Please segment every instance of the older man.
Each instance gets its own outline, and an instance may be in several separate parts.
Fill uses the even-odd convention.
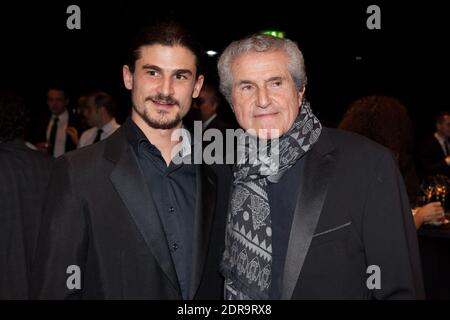
[[[247,132],[238,150],[253,145],[277,145],[276,151],[249,161],[253,152],[245,153],[246,157],[234,166],[234,178],[226,227],[225,248],[220,269],[225,277],[225,299],[236,299],[412,299],[424,297],[416,236],[403,181],[391,154],[383,147],[355,134],[322,127],[304,98],[306,81],[303,56],[296,44],[289,40],[260,35],[256,35],[231,43],[221,55],[218,65],[222,92],[231,104],[238,122]]]

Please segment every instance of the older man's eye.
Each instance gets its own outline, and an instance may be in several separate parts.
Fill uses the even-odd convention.
[[[282,85],[282,81],[274,81],[273,83],[272,81],[272,86],[277,87],[281,86]]]

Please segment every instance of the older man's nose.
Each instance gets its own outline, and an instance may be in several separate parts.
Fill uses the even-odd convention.
[[[264,109],[265,108],[267,108],[270,104],[270,98],[266,88],[262,88],[258,90],[257,102],[257,106]]]

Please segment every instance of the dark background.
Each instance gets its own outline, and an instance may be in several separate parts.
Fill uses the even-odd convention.
[[[112,94],[121,104],[119,120],[124,120],[129,110],[129,96],[122,83],[121,69],[129,40],[139,27],[156,19],[171,19],[180,21],[197,33],[205,48],[220,51],[231,41],[263,29],[285,30],[287,37],[297,41],[304,54],[308,78],[307,95],[315,112],[325,125],[336,126],[350,103],[357,98],[367,94],[384,94],[396,96],[406,105],[415,125],[416,133],[419,138],[433,131],[433,117],[438,111],[447,110],[448,74],[448,15],[443,2],[398,2],[298,1],[201,1],[118,1],[68,1],[1,2],[0,7],[0,62],[0,88],[13,89],[25,96],[37,113],[45,109],[46,89],[49,84],[62,81],[69,90],[73,107],[78,96],[94,90],[104,90]],[[370,30],[366,28],[367,6],[377,4],[381,9],[381,30]],[[81,30],[67,30],[67,6],[77,4],[81,9]],[[209,68],[214,73],[215,59],[210,57]]]

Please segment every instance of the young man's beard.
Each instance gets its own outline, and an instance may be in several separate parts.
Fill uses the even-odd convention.
[[[147,109],[144,109],[143,112],[133,105],[134,110],[138,113],[141,118],[151,127],[155,129],[171,129],[175,128],[180,124],[182,120],[181,116],[179,112],[176,113],[175,118],[171,119],[163,119],[163,117],[160,118],[162,119],[156,119],[151,116],[149,112],[147,112]],[[163,110],[158,113],[163,113]]]

